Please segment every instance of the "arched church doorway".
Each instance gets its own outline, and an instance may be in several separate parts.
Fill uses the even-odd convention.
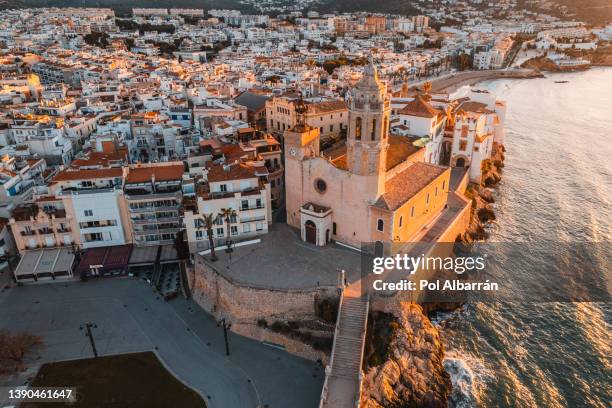
[[[308,220],[305,224],[305,239],[306,241],[315,245],[317,244],[316,235],[317,237],[317,230],[316,226],[313,221]]]
[[[456,166],[454,167],[465,167],[465,159],[463,158],[458,158],[456,161]]]

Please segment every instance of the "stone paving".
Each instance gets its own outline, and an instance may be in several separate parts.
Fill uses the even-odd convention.
[[[217,251],[218,260],[214,265],[219,271],[240,282],[254,286],[283,289],[299,289],[316,287],[318,285],[337,285],[340,271],[344,269],[346,274],[347,280],[351,282],[360,279],[360,252],[333,243],[321,248],[300,240],[299,231],[284,224],[273,224],[268,233],[260,237],[261,243],[243,246],[234,248],[231,257],[223,250]]]

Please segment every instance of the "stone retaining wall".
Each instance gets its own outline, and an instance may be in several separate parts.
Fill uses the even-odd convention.
[[[325,286],[301,289],[279,289],[262,287],[235,281],[218,271],[207,263],[201,256],[196,257],[195,270],[190,279],[193,299],[205,310],[214,315],[229,318],[235,322],[243,321],[255,323],[257,319],[281,316],[286,319],[297,319],[315,316],[315,299],[332,298],[338,298],[338,289],[333,286]]]

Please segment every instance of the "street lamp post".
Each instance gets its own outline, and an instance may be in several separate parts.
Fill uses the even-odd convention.
[[[217,327],[221,326],[223,328],[224,336],[224,340],[225,346],[226,356],[229,356],[230,354],[229,348],[228,335],[227,331],[231,328],[231,323],[227,323],[225,318],[223,318],[218,322]]]
[[[89,337],[89,338],[94,356],[96,359],[98,355],[94,339],[91,328],[97,328],[97,325],[96,325],[91,322],[87,322],[86,324],[85,322],[86,332],[86,336]]]

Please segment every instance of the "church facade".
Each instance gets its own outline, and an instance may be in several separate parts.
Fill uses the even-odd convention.
[[[447,205],[450,183],[450,168],[425,163],[425,149],[416,147],[405,138],[389,135],[390,103],[385,83],[379,80],[375,66],[370,62],[362,78],[350,92],[348,100],[349,111],[347,141],[324,151],[320,151],[319,129],[310,127],[302,119],[284,134],[287,224],[300,229],[302,240],[321,246],[334,241],[357,247],[366,242],[417,241],[426,227],[438,218]]]

